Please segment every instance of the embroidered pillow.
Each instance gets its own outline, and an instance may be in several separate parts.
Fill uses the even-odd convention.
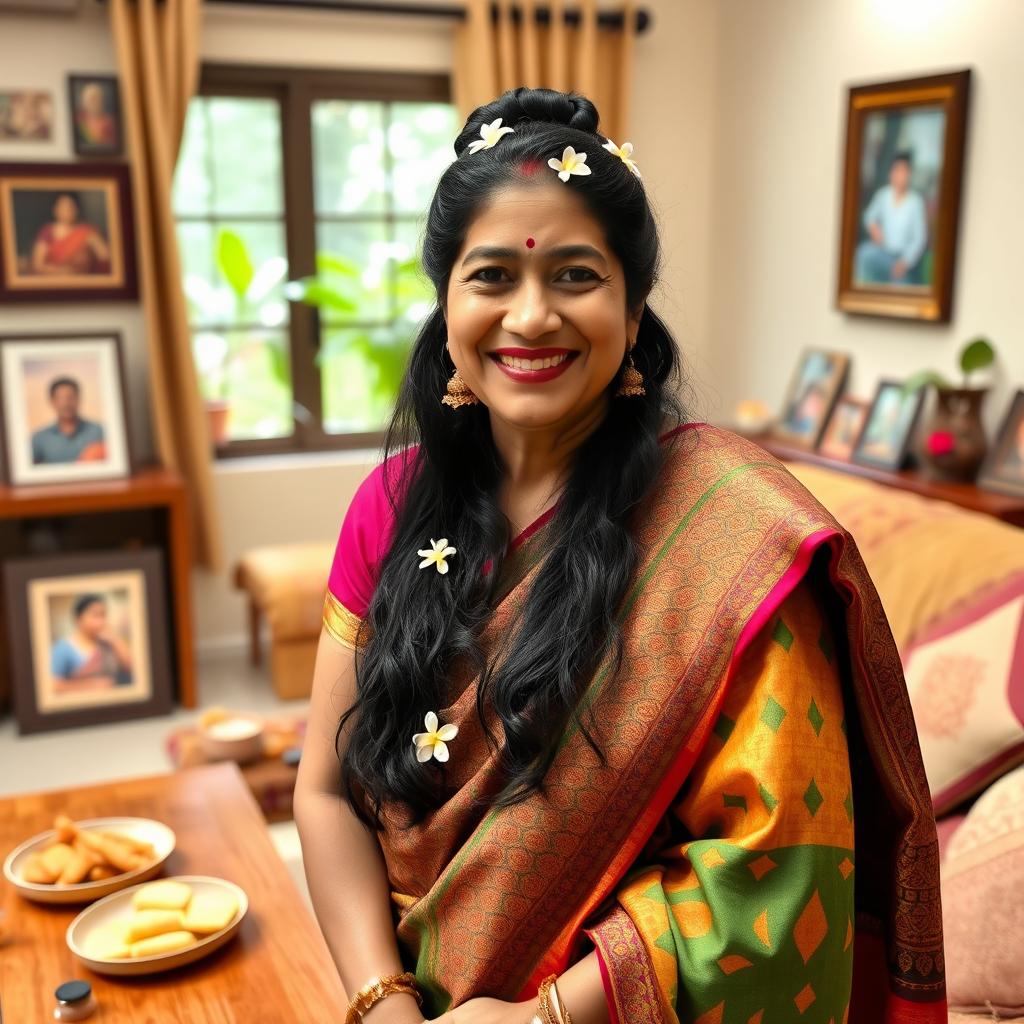
[[[1017,768],[991,786],[972,807],[960,829],[952,837],[942,869],[942,892],[947,992],[951,1009],[984,1013],[984,1019],[1004,1020],[1024,1014],[1024,929],[1020,928],[1024,902],[1024,768]]]
[[[1018,574],[935,624],[907,649],[904,656],[904,668],[936,814],[943,814],[1024,760],[1024,574]]]

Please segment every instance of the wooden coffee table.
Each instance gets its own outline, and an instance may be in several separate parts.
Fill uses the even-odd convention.
[[[147,817],[162,821],[175,831],[178,843],[164,870],[167,875],[198,874],[222,877],[240,885],[250,898],[249,912],[238,935],[221,950],[192,965],[168,973],[136,978],[115,978],[94,974],[77,961],[66,947],[65,930],[81,908],[36,904],[25,900],[0,878],[0,908],[6,911],[7,940],[0,940],[0,1019],[7,1024],[52,1020],[55,987],[71,977],[90,981],[100,1006],[92,1021],[114,1023],[136,1021],[243,1024],[295,1021],[314,1023],[341,1019],[348,1002],[317,926],[269,838],[265,821],[235,764],[219,764],[161,776],[0,799],[0,858],[28,837],[52,827],[54,817],[63,811],[74,819],[119,815]]]

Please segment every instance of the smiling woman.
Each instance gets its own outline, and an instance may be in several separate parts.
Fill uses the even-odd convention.
[[[678,357],[673,338],[647,302],[659,271],[658,233],[630,145],[605,139],[589,99],[545,90],[516,89],[471,113],[430,204],[422,257],[438,303],[420,327],[382,463],[363,483],[345,515],[332,567],[295,806],[312,899],[352,1004],[347,1021],[473,1024],[657,1024],[776,1021],[818,1020],[934,1024],[945,1020],[934,822],[899,659],[876,594],[850,537],[777,461],[731,433],[685,420],[677,404]],[[862,800],[873,812],[853,822]]]

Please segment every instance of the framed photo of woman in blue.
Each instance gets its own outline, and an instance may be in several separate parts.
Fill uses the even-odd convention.
[[[125,720],[171,711],[170,672],[162,556],[155,548],[128,552],[109,552],[14,559],[5,566],[6,597],[11,636],[25,638],[23,643],[11,645],[11,670],[17,720],[22,733]]]
[[[838,308],[851,312],[943,322],[950,320],[970,72],[966,70],[932,77],[860,86],[849,89]]]

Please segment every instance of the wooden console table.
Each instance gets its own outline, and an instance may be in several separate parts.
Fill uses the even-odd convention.
[[[971,483],[949,482],[931,478],[920,471],[906,470],[896,472],[837,459],[778,440],[767,433],[751,433],[736,430],[782,461],[796,461],[823,467],[867,479],[929,498],[946,501],[970,510],[984,513],[1015,526],[1024,527],[1024,497],[1019,498],[984,490]]]
[[[191,565],[189,526],[184,482],[176,472],[151,466],[128,478],[58,485],[10,486],[0,485],[0,520],[22,521],[152,509],[163,514],[164,522],[159,541],[166,553],[175,657],[175,673],[178,701],[187,708],[196,707],[197,699],[194,657],[190,575]]]

